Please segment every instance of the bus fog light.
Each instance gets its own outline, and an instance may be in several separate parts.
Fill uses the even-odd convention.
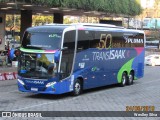
[[[19,79],[17,79],[20,84],[25,85],[23,81]]]
[[[56,84],[56,82],[49,82],[51,83],[47,83],[46,87],[48,87],[52,86]]]

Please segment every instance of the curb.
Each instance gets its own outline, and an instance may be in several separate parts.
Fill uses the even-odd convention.
[[[3,72],[5,73],[0,73],[0,81],[9,80],[13,80],[17,79],[17,72]]]

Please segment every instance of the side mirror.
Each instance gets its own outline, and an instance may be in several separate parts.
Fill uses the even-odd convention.
[[[57,63],[59,62],[60,56],[60,52],[62,51],[57,50],[54,55],[54,62]]]
[[[19,48],[12,48],[9,53],[9,57],[12,61],[15,57],[16,59],[20,54]]]
[[[61,51],[67,50],[68,48],[69,47],[63,47],[61,50],[57,50],[54,55],[54,59],[55,63],[58,63],[60,58],[60,55]]]

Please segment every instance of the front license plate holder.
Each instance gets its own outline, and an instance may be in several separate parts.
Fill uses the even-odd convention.
[[[38,91],[38,88],[31,88],[31,91]]]

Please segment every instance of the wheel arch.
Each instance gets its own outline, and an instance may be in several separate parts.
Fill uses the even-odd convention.
[[[118,83],[121,83],[122,79],[120,78],[122,78],[122,74],[125,73],[126,73],[127,77],[128,76],[128,72],[125,68],[124,70],[122,70],[118,73],[117,80],[118,78]]]
[[[127,76],[128,76],[128,75],[132,69],[132,65],[134,58],[132,58],[132,59],[125,63],[119,70],[117,76],[118,83],[121,83],[122,78],[121,80],[122,77],[122,74],[125,72]]]
[[[82,93],[83,89],[83,77],[75,77],[77,78],[73,80],[75,80],[73,86],[73,92],[72,90],[71,95],[76,96],[80,95]]]
[[[83,88],[84,81],[84,78],[81,76],[79,76],[75,79],[79,79],[81,82]]]

